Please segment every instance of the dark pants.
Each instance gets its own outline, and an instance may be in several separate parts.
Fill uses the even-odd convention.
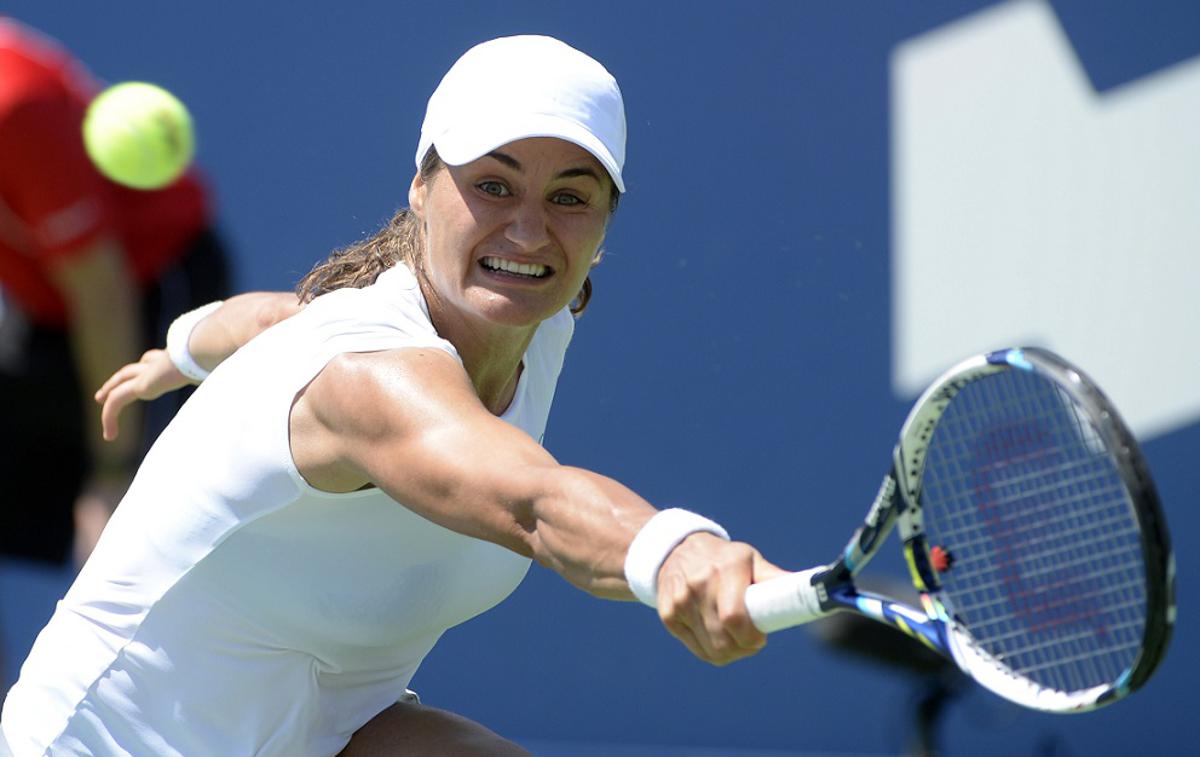
[[[74,537],[73,505],[91,469],[81,389],[68,333],[62,330],[15,323],[11,315],[0,331],[0,554],[59,564],[69,559]],[[228,259],[218,235],[207,231],[142,295],[143,350],[165,345],[166,330],[177,315],[229,294]],[[190,392],[173,392],[146,405],[143,454],[170,420]],[[85,411],[99,413],[98,405]]]

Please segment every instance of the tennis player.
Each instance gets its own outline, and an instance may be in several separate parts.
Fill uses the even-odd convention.
[[[281,295],[251,295],[185,315],[172,327],[167,349],[122,370],[100,392],[110,437],[120,403],[182,385],[185,376],[203,383],[150,452],[97,548],[37,641],[4,707],[2,727],[14,753],[173,755],[526,754],[519,747],[469,720],[417,703],[406,687],[444,630],[492,607],[514,590],[534,559],[595,596],[655,604],[666,627],[700,658],[721,665],[754,653],[766,642],[746,615],[743,598],[747,585],[782,574],[748,545],[732,542],[718,524],[682,509],[658,510],[615,480],[559,464],[539,445],[575,319],[590,294],[589,273],[624,185],[625,124],[622,97],[614,79],[598,62],[555,39],[523,35],[482,43],[456,61],[428,102],[406,208],[374,237],[332,255],[300,284],[303,307]]]

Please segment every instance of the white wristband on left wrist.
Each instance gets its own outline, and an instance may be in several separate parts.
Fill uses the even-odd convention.
[[[186,378],[201,383],[211,372],[198,364],[190,352],[188,344],[191,333],[197,323],[219,307],[223,301],[219,300],[202,306],[181,315],[172,322],[167,333],[166,350],[173,364]]]
[[[658,573],[669,555],[681,542],[693,533],[702,532],[712,533],[726,540],[730,538],[726,530],[712,520],[686,510],[675,508],[660,511],[645,524],[635,537],[628,550],[624,565],[626,579],[632,591],[639,600],[650,607],[657,607],[657,587]]]

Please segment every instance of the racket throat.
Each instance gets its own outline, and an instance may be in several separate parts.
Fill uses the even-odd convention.
[[[929,649],[945,657],[949,657],[947,650],[948,640],[944,624],[933,617],[936,613],[928,596],[922,592],[921,601],[927,614],[922,613],[907,605],[884,596],[859,589],[851,584],[827,588],[829,609],[835,611],[843,610],[859,614],[900,631]]]

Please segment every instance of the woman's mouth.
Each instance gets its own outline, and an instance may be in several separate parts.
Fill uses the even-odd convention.
[[[481,266],[487,271],[500,272],[510,275],[534,279],[544,278],[552,273],[552,269],[544,265],[536,263],[522,263],[494,256],[485,256],[480,261]]]

